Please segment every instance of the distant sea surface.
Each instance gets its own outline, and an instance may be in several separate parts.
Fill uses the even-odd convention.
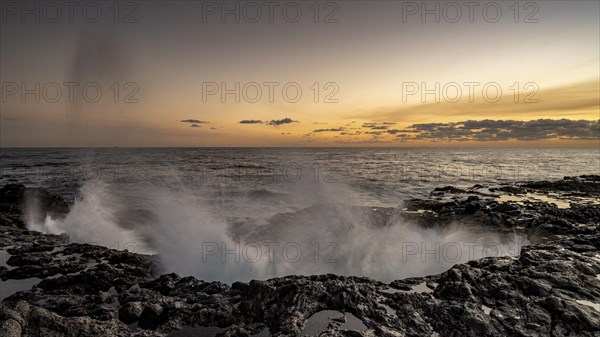
[[[561,149],[517,148],[513,149],[401,148],[94,148],[87,149],[58,148],[2,148],[0,152],[1,171],[0,184],[19,183],[29,186],[39,186],[70,199],[76,198],[82,185],[88,182],[100,182],[122,190],[134,189],[141,184],[160,185],[174,192],[184,188],[212,201],[232,205],[232,211],[270,213],[296,210],[314,203],[314,194],[329,193],[332,198],[342,198],[350,204],[373,206],[397,206],[403,199],[426,196],[434,187],[450,185],[468,187],[477,184],[501,183],[528,180],[560,179],[565,176],[588,174],[600,174],[600,149]]]

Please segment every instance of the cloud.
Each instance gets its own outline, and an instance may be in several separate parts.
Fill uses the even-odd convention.
[[[293,123],[298,123],[298,121],[295,121],[290,118],[282,118],[284,119],[276,120],[272,120],[267,123],[267,125],[279,126],[281,125]]]
[[[375,123],[370,122],[366,123],[363,123],[361,127],[366,128],[374,130],[385,130],[389,129],[389,126],[392,125],[397,124],[394,122],[387,122]]]
[[[472,120],[449,123],[436,123],[414,124],[403,130],[387,130],[391,134],[395,134],[403,140],[458,141],[505,141],[509,140],[530,141],[535,141],[553,139],[578,140],[595,140],[600,139],[600,120],[576,120],[562,119],[558,120],[542,119],[528,121],[506,120],[491,120],[487,119],[478,121]],[[414,133],[409,136],[405,133]]]
[[[197,128],[200,127],[198,124],[191,124],[191,127]]]
[[[343,127],[341,127],[337,128],[321,129],[313,130],[314,133],[329,132],[340,132],[345,131],[347,130]]]
[[[492,117],[498,120],[529,120],[538,118],[553,119],[567,118],[572,119],[595,119],[600,108],[600,82],[596,80],[568,84],[560,87],[548,88],[541,88],[533,97],[539,103],[523,103],[526,96],[532,93],[531,90],[523,91],[519,97],[519,103],[515,103],[515,93],[508,89],[511,84],[506,84],[507,90],[503,87],[504,93],[499,102],[495,103],[490,103],[484,100],[479,89],[473,96],[473,103],[469,99],[468,91],[463,91],[463,95],[460,101],[456,103],[447,102],[443,100],[439,103],[429,101],[425,103],[405,104],[387,107],[376,107],[352,117],[370,120],[388,120],[399,122],[403,124],[434,121],[438,122],[459,120],[467,116],[474,119],[480,120]],[[377,125],[386,125],[381,122]]]
[[[241,124],[261,124],[264,122],[261,120],[242,120],[238,123]]]
[[[206,124],[210,122],[206,121],[203,121],[195,119],[188,119],[184,120],[180,120],[179,122],[185,123],[200,124]]]

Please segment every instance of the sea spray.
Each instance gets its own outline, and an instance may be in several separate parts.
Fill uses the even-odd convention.
[[[115,195],[110,192],[110,185],[101,181],[87,182],[81,187],[80,195],[74,202],[66,216],[62,219],[54,218],[47,214],[34,214],[40,210],[34,206],[39,202],[33,199],[25,201],[25,209],[30,209],[32,215],[28,217],[27,225],[29,229],[53,234],[68,233],[73,242],[96,244],[118,249],[127,249],[134,252],[145,253],[151,252],[148,247],[135,230],[125,228],[118,220],[117,214],[126,207]],[[33,219],[44,219],[43,223]]]
[[[279,190],[285,189],[293,203],[287,211],[275,215],[267,214],[261,219],[232,216],[247,203],[256,203],[245,194],[232,202],[206,199],[207,195],[220,195],[196,186],[190,189],[175,171],[169,171],[164,178],[149,178],[127,183],[87,182],[81,188],[80,195],[65,218],[60,220],[47,218],[43,223],[33,223],[30,227],[53,233],[68,232],[75,242],[91,242],[114,248],[157,254],[164,272],[174,272],[184,276],[191,275],[208,281],[217,280],[226,282],[245,281],[297,274],[306,275],[332,273],[344,275],[365,276],[384,281],[434,274],[449,269],[452,265],[487,256],[519,255],[521,246],[527,243],[525,237],[500,234],[471,225],[452,223],[440,228],[423,228],[402,218],[398,209],[352,206],[353,192],[349,185],[339,181],[334,184],[317,181],[307,176],[296,181],[281,181]],[[31,209],[36,209],[32,200]]]

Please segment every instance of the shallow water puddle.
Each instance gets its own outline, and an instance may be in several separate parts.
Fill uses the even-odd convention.
[[[207,327],[185,327],[177,331],[171,333],[166,336],[168,337],[214,337],[219,333],[225,330],[225,329],[212,326]],[[268,328],[265,328],[257,334],[252,335],[249,337],[270,337],[272,336]],[[134,323],[133,326],[137,327],[137,323]]]
[[[43,280],[39,278],[33,277],[34,278],[21,279],[19,280],[11,279],[4,281],[0,281],[0,301],[10,296],[19,291],[29,290],[35,285]]]
[[[422,282],[412,287],[412,289],[407,291],[391,288],[381,290],[382,292],[390,294],[394,294],[399,292],[410,293],[432,293],[434,290],[430,288],[426,285],[426,282]]]
[[[350,313],[345,313],[346,322],[342,324],[341,329],[346,330],[355,330],[359,331],[366,330],[367,326],[358,318],[352,314]]]
[[[600,304],[585,300],[576,300],[577,303],[585,305],[591,307],[597,311],[600,312]]]
[[[171,333],[166,336],[168,337],[214,337],[220,332],[224,331],[224,329],[213,326],[207,327],[185,327],[177,331]]]
[[[6,263],[11,256],[12,255],[8,253],[6,249],[9,248],[13,247],[12,246],[10,247],[4,247],[1,249],[0,250],[0,267],[5,267],[10,270],[12,268],[6,264],[8,263]]]
[[[527,201],[532,202],[544,202],[554,204],[559,208],[570,208],[570,201],[568,200],[561,199],[557,196],[552,195],[552,196],[543,195],[541,194],[528,193],[522,196],[518,195],[501,195],[495,199],[501,202],[514,202],[519,204],[523,204]]]
[[[430,293],[434,291],[428,287],[425,282],[423,282],[413,287],[411,291],[408,292],[412,293]]]
[[[389,306],[383,303],[379,303],[385,308],[387,315],[391,316],[395,316],[396,314],[396,310],[395,310]]]
[[[351,313],[343,313],[339,311],[331,310],[322,310],[309,317],[303,329],[298,336],[317,336],[325,330],[331,322],[333,320],[343,320],[345,317],[345,322],[341,325],[340,329],[345,330],[366,330],[367,328],[362,321]]]
[[[270,337],[272,336],[268,328],[264,328],[262,331],[257,334],[252,335],[249,337]]]

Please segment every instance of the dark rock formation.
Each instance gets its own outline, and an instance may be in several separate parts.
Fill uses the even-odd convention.
[[[384,224],[394,217],[404,217],[426,227],[444,226],[455,221],[502,230],[529,234],[531,245],[523,248],[519,257],[489,257],[457,265],[438,275],[397,280],[388,284],[367,278],[331,275],[291,276],[262,281],[236,282],[231,285],[172,274],[157,275],[154,257],[87,244],[70,243],[65,235],[47,235],[26,230],[22,221],[20,203],[28,193],[36,193],[49,212],[65,212],[65,202],[40,190],[32,191],[16,184],[0,188],[0,244],[10,256],[0,270],[3,288],[16,280],[39,279],[31,289],[9,294],[0,305],[0,336],[8,336],[243,336],[295,336],[303,331],[322,336],[600,336],[600,206],[597,201],[600,189],[600,176],[587,176],[552,182],[535,182],[486,188],[479,185],[467,190],[448,187],[435,190],[429,199],[414,199],[397,209],[376,209],[368,216],[377,217]],[[500,195],[542,195],[559,192],[571,202],[568,208],[533,199],[502,201]],[[335,310],[348,315],[316,324],[312,331],[308,323],[313,315],[324,310]],[[353,329],[349,317],[359,319],[366,328]]]

